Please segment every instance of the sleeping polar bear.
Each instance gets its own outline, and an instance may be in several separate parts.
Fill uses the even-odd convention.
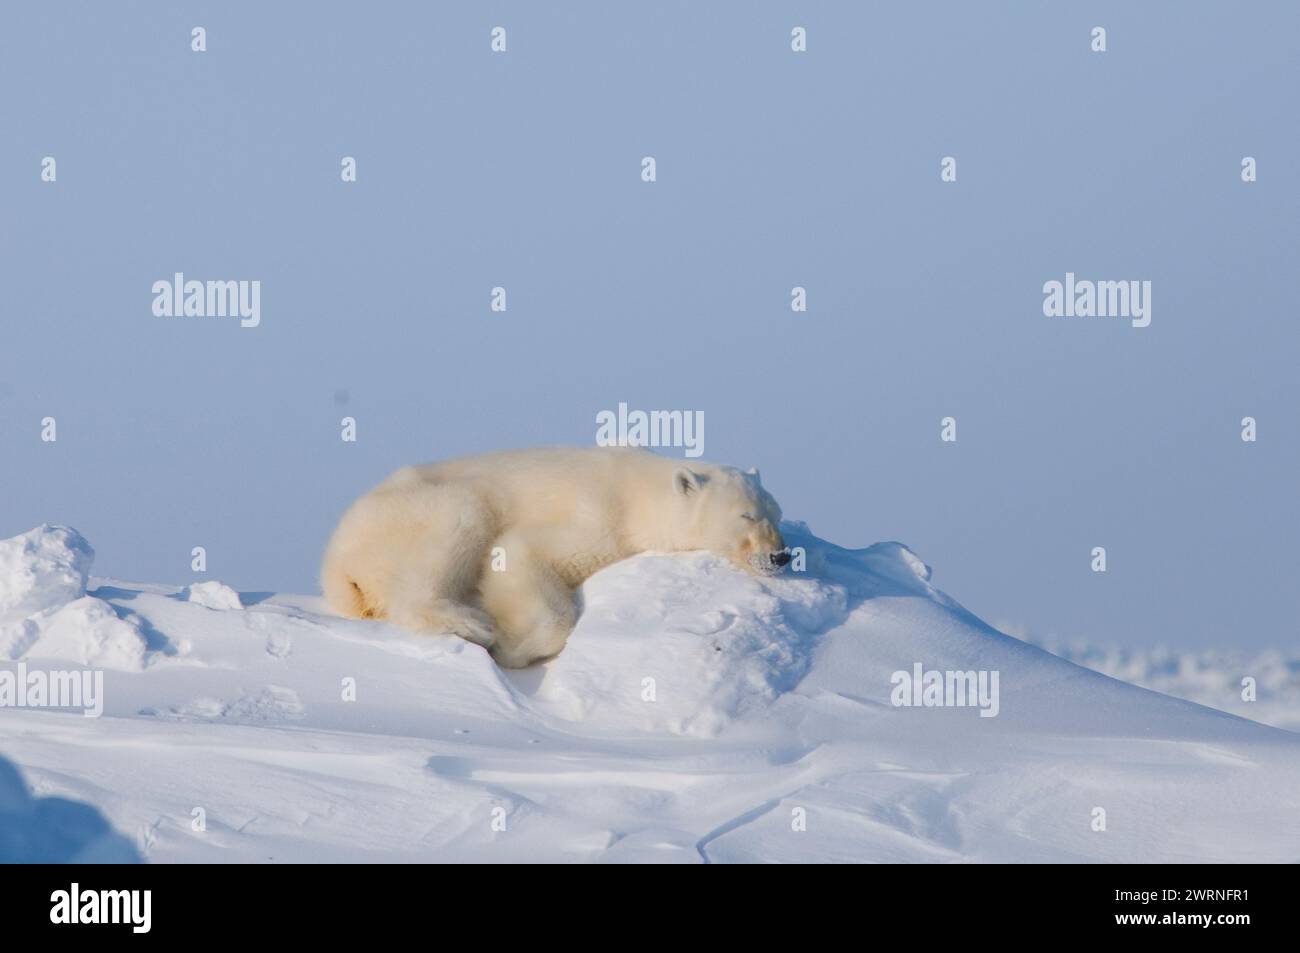
[[[322,567],[322,589],[331,608],[347,616],[387,619],[411,630],[454,634],[486,647],[502,667],[523,667],[559,653],[577,619],[574,589],[599,569],[640,552],[709,550],[761,575],[778,572],[790,559],[778,528],[782,511],[760,483],[758,472],[693,462],[689,466],[634,448],[508,450],[436,464],[403,468],[353,504],[340,521],[327,548]]]

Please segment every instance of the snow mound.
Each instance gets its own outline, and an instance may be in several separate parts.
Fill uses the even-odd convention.
[[[782,527],[803,571],[759,579],[707,554],[645,555],[608,567],[582,587],[583,614],[561,655],[524,671],[501,671],[482,648],[454,638],[332,616],[318,597],[243,595],[209,583],[185,589],[102,581],[86,595],[74,580],[55,598],[31,600],[0,660],[23,658],[30,670],[44,657],[113,667],[99,719],[42,710],[0,711],[0,746],[43,790],[97,804],[118,829],[142,831],[141,853],[158,861],[631,860],[662,861],[1299,861],[1300,857],[1300,736],[1108,678],[991,628],[936,587],[929,566],[900,542],[846,550],[791,522]],[[973,694],[926,705],[924,692],[897,694],[898,679],[916,672],[997,679],[996,713]],[[52,541],[36,539],[29,550],[42,565],[78,565]],[[36,572],[11,554],[8,571],[24,579]],[[203,808],[206,829],[191,826],[194,809]]]
[[[761,711],[781,694],[794,688],[808,671],[817,637],[846,616],[845,592],[820,582],[780,579],[762,583],[710,554],[691,554],[683,556],[640,556],[616,565],[602,573],[599,585],[588,587],[584,612],[566,650],[547,666],[545,675],[529,700],[557,718],[616,728],[713,737],[739,718]],[[512,674],[514,683],[526,686],[531,678]],[[646,576],[656,577],[655,587],[646,587]]]
[[[182,590],[181,597],[186,601],[214,610],[235,610],[243,608],[239,593],[219,581],[208,581],[191,585]]]
[[[24,534],[0,541],[0,627],[11,625],[34,615],[58,608],[84,595],[94,553],[87,541],[73,528],[45,524]]]
[[[19,657],[61,660],[89,667],[136,671],[144,669],[149,651],[148,641],[137,616],[95,597],[85,596],[45,614],[25,620],[28,645]]]
[[[33,658],[60,660],[85,666],[136,671],[146,666],[150,647],[140,619],[128,610],[119,608],[85,593],[94,553],[87,541],[74,529],[46,524],[17,537],[0,541],[0,657],[15,660]]]
[[[1127,682],[1292,731],[1300,731],[1300,651],[1267,650],[1252,652],[1221,648],[1182,653],[1163,646],[1131,648],[1052,640],[1041,642],[1030,639],[1052,653],[1083,666]]]
[[[140,857],[129,841],[113,831],[104,817],[92,806],[56,797],[32,798],[16,767],[6,759],[0,757],[0,863],[139,863]]]

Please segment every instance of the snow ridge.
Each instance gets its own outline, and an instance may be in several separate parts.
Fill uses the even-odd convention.
[[[789,522],[782,532],[806,557],[805,571],[771,579],[751,576],[708,554],[644,555],[609,567],[583,586],[584,611],[564,653],[545,665],[517,672],[500,671],[481,648],[457,639],[331,616],[317,597],[239,593],[211,580],[181,588],[89,578],[91,549],[73,530],[47,526],[0,543],[0,685],[19,660],[29,669],[90,666],[104,673],[104,717],[0,707],[0,747],[41,791],[91,803],[151,861],[570,860],[697,862],[771,860],[1017,861],[1300,860],[1300,736],[1117,681],[998,632],[935,587],[929,566],[899,542],[847,550]],[[918,664],[926,670],[1000,673],[999,714],[985,719],[969,706],[897,707],[891,677]],[[202,807],[206,827],[193,828],[194,809]]]

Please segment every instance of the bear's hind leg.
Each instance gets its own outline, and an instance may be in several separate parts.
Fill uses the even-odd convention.
[[[497,640],[490,650],[497,663],[504,668],[521,668],[559,654],[577,620],[578,614],[573,591],[548,564],[534,553],[519,534],[508,534],[494,543],[505,553],[505,568],[484,571],[480,586],[483,607],[497,623]]]
[[[397,487],[393,492],[405,498],[399,512],[408,525],[416,528],[407,547],[398,557],[387,602],[387,618],[397,625],[417,631],[452,634],[490,649],[498,635],[492,617],[475,605],[479,578],[484,570],[487,547],[495,532],[489,510],[474,493],[458,485],[418,485]]]

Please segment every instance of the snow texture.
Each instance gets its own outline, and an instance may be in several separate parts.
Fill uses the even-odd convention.
[[[542,667],[506,673],[472,643],[329,615],[318,597],[237,593],[216,582],[177,588],[87,578],[92,551],[75,531],[48,526],[0,543],[0,670],[92,667],[104,672],[104,715],[97,719],[64,710],[0,708],[0,749],[44,797],[33,802],[9,766],[0,763],[0,859],[62,859],[121,840],[62,836],[25,841],[14,818],[53,813],[48,794],[93,804],[150,861],[1069,861],[1300,861],[1300,736],[1110,678],[994,630],[933,586],[929,567],[900,543],[845,550],[787,522],[785,539],[808,553],[806,572],[759,580],[708,554],[644,555],[604,569],[583,587],[584,612],[563,654]],[[999,712],[985,718],[973,707],[896,707],[890,677],[919,663],[926,669],[999,672]]]
[[[105,818],[94,808],[89,805],[57,797],[32,797],[18,771],[9,761],[0,756],[0,863],[136,863],[141,859],[129,840],[113,831]]]

